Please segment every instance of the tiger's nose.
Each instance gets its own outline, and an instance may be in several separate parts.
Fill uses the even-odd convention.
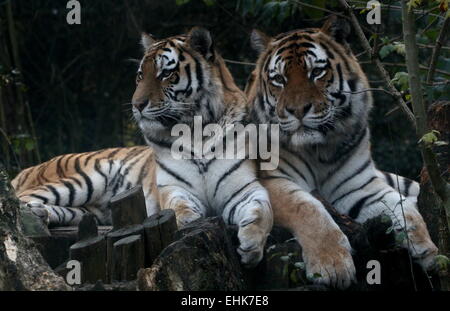
[[[139,102],[134,102],[133,105],[136,109],[138,109],[139,112],[143,112],[141,111],[147,106],[148,102],[149,101],[141,101]]]

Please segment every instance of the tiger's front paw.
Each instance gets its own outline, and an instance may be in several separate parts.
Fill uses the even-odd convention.
[[[263,253],[267,235],[261,227],[254,223],[240,227],[238,233],[238,238],[240,242],[240,246],[238,247],[237,251],[241,258],[241,261],[244,266],[248,268],[253,268],[260,262],[263,257]]]
[[[408,249],[411,255],[416,262],[421,265],[424,270],[428,271],[436,269],[436,263],[435,259],[438,254],[438,249],[431,239],[425,223],[420,214],[415,210],[406,210],[405,215],[407,226],[406,231],[407,235],[404,234],[405,229],[401,228],[396,229],[397,240],[401,241],[404,247]]]
[[[178,228],[182,228],[186,225],[202,217],[201,215],[188,208],[181,208],[175,210]]]
[[[316,244],[306,248],[302,244],[303,250],[303,256],[306,266],[307,278],[315,284],[334,287],[340,289],[346,289],[353,283],[356,281],[356,272],[351,253],[351,247],[346,237],[343,235],[340,242],[333,245],[328,241],[316,241]]]
[[[256,266],[261,260],[263,256],[264,245],[262,246],[258,243],[241,243],[237,250],[238,254],[240,255],[242,264],[246,267],[248,268],[252,268]]]
[[[46,226],[48,226],[50,223],[50,215],[45,207],[46,206],[42,203],[36,202],[31,202],[26,204],[27,207],[30,208],[31,212],[36,216],[41,219]]]

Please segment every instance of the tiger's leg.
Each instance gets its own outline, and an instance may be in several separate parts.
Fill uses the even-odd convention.
[[[68,180],[61,179],[61,182],[47,183],[42,185],[22,192],[18,194],[19,200],[23,202],[26,206],[30,207],[34,214],[43,219],[43,221],[49,225],[57,225],[61,226],[68,225],[78,225],[83,215],[87,212],[91,212],[96,217],[99,224],[110,224],[110,218],[109,212],[104,204],[96,204],[95,193],[96,189],[103,189],[104,185],[91,184],[93,190],[85,189],[81,186]]]
[[[174,210],[176,216],[178,228],[184,227],[185,225],[206,215],[206,208],[200,200],[196,196],[185,189],[178,186],[169,185],[167,186],[160,186],[159,191],[160,205],[161,209],[170,209]]]
[[[26,203],[26,206],[30,208],[34,215],[39,216],[46,225],[51,226],[77,226],[81,220],[84,214],[89,213],[94,215],[96,219],[98,224],[103,225],[110,225],[111,221],[106,207],[102,208],[89,206],[83,207],[65,207],[53,205],[46,204],[39,202],[34,201]]]
[[[267,238],[272,228],[273,222],[273,216],[269,196],[266,189],[255,179],[247,183],[239,186],[231,191],[227,191],[230,189],[222,189],[224,196],[222,197],[228,200],[218,203],[224,207],[222,214],[223,219],[229,224],[238,226],[238,237],[240,244],[237,250],[241,257],[241,262],[248,267],[256,266],[261,260],[263,256],[264,248]],[[229,188],[225,185],[224,188]]]
[[[355,279],[356,272],[351,254],[351,247],[347,238],[334,221],[321,202],[314,197],[308,192],[303,190],[299,185],[285,178],[275,178],[262,179],[263,184],[269,192],[273,211],[275,224],[282,226],[291,231],[302,247],[302,254],[308,278],[316,284],[330,285],[342,289],[347,288]]]
[[[359,191],[357,196],[351,201],[339,203],[348,206],[352,206],[348,213],[353,218],[359,222],[364,222],[368,219],[384,214],[389,216],[393,222],[393,227],[400,240],[403,247],[409,250],[411,255],[424,269],[428,270],[434,267],[434,260],[438,250],[430,237],[425,223],[417,208],[416,203],[406,198],[382,180],[377,179]],[[354,204],[354,199],[363,204]],[[403,232],[407,232],[405,237]]]

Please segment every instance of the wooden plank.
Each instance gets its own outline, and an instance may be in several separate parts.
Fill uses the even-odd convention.
[[[136,279],[137,273],[140,269],[144,267],[144,248],[143,237],[140,235],[132,235],[125,238],[121,239],[113,244],[113,252],[112,275],[112,281],[130,281]]]
[[[170,209],[165,209],[156,214],[151,216],[144,221],[145,248],[146,258],[145,263],[146,267],[149,267],[164,248],[174,241],[174,236],[177,229],[176,219],[174,211]]]
[[[116,230],[123,228],[130,225],[141,224],[147,217],[146,207],[144,194],[141,186],[137,186],[130,189],[115,196],[111,199],[110,204],[112,219],[113,229]]]

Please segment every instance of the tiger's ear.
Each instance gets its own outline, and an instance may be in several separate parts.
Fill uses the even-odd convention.
[[[340,43],[343,44],[347,43],[347,39],[351,31],[351,28],[349,24],[346,20],[339,18],[335,15],[333,15],[329,18],[328,18],[324,25],[322,26],[321,31],[326,34],[330,36]]]
[[[213,41],[211,35],[209,31],[203,28],[199,27],[195,27],[191,29],[188,35],[188,39],[187,41],[190,47],[202,55],[205,59],[209,61],[214,55]]]
[[[251,45],[254,50],[258,53],[258,55],[265,51],[268,45],[271,40],[271,38],[262,32],[258,30],[254,29],[251,34]]]
[[[154,37],[150,34],[143,32],[141,35],[141,44],[144,49],[144,52],[148,50],[156,40],[155,37]]]

